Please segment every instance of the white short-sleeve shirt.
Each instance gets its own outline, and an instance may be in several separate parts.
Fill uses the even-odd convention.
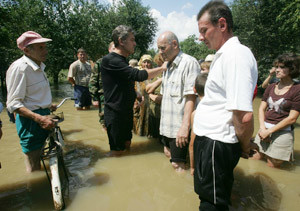
[[[240,43],[237,37],[232,37],[217,51],[214,59],[211,65],[205,88],[204,96],[198,105],[195,114],[193,128],[195,134],[199,136],[205,136],[215,140],[227,143],[236,143],[238,142],[232,120],[233,110],[247,111],[252,112],[252,102],[254,90],[257,82],[257,63],[250,49]]]
[[[49,82],[44,71],[45,67],[44,62],[39,66],[33,61],[25,55],[13,63],[12,63],[8,70],[6,74],[7,92],[7,103],[6,101],[8,111],[11,112],[21,107],[25,107],[30,110],[34,110],[42,108],[48,108],[51,106],[52,100],[51,92]]]
[[[160,134],[169,138],[176,138],[177,133],[181,126],[184,113],[184,109],[186,101],[186,95],[194,94],[193,89],[196,77],[200,72],[200,68],[199,64],[195,58],[184,53],[180,52],[171,64],[169,64],[167,71],[163,73],[163,80],[161,90],[161,94],[163,95],[161,107]]]

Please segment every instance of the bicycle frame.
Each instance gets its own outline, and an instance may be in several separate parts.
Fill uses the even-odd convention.
[[[55,122],[55,126],[50,132],[48,136],[44,146],[42,149],[41,158],[50,186],[51,186],[54,205],[56,210],[60,210],[64,208],[65,204],[64,203],[64,191],[62,187],[62,181],[60,180],[66,181],[67,188],[69,181],[68,176],[68,172],[64,164],[63,156],[63,152],[64,140],[60,128],[58,124],[64,120],[63,112],[59,115],[55,115],[53,118]],[[49,164],[51,175],[51,179],[50,177],[44,161],[48,159],[49,160]],[[62,100],[62,102],[56,107],[59,108],[66,100],[70,99],[75,100],[69,97]],[[65,178],[60,178],[62,173]]]

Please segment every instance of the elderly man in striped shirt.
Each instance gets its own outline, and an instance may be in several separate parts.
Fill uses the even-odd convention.
[[[199,64],[196,59],[184,53],[180,49],[178,39],[174,33],[168,31],[161,34],[158,39],[157,43],[159,51],[165,61],[168,61],[168,66],[167,71],[163,73],[163,81],[161,91],[163,97],[161,107],[160,133],[162,136],[162,141],[164,145],[164,151],[167,157],[169,157],[172,164],[176,171],[184,171],[185,167],[190,131],[190,126],[191,114],[194,109],[196,97],[193,90],[194,83],[197,76],[200,72]]]

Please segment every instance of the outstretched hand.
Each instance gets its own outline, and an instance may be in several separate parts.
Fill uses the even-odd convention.
[[[168,62],[167,61],[163,63],[161,67],[162,67],[163,71],[166,71],[167,69]]]

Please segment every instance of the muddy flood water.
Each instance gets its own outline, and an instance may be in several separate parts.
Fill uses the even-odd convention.
[[[65,121],[60,124],[65,140],[65,163],[71,174],[69,190],[66,200],[66,210],[139,211],[193,211],[198,210],[199,200],[193,189],[193,179],[188,170],[184,173],[176,173],[163,153],[163,147],[157,140],[134,136],[131,152],[123,157],[114,158],[104,156],[109,150],[107,134],[102,130],[98,120],[98,113],[97,109],[86,111],[76,111],[71,101],[67,101],[59,110],[64,112]],[[282,169],[274,169],[267,167],[266,162],[241,159],[235,171],[235,180],[232,195],[232,206],[229,210],[280,210],[295,211],[300,209],[300,129],[298,120],[295,130],[295,162],[284,164]],[[10,123],[5,110],[0,114],[3,122],[3,136],[0,142],[0,161],[2,165],[0,172],[0,210],[54,210],[50,187],[44,171],[36,172],[30,175],[25,172],[23,156],[14,124]],[[55,102],[59,102],[65,95],[72,96],[72,93],[63,87],[58,87],[59,91],[53,92]],[[255,118],[255,134],[258,128],[257,112],[260,101],[258,97],[254,102]]]

